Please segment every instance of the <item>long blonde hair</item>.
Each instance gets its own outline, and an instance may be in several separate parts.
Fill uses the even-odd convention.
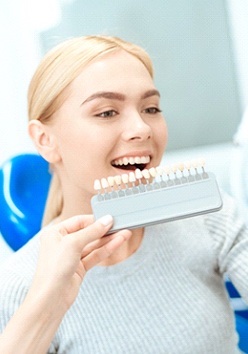
[[[106,36],[85,36],[83,37],[78,37],[67,40],[58,45],[45,55],[37,69],[30,83],[28,94],[28,108],[29,120],[37,119],[44,123],[48,122],[52,116],[61,106],[65,99],[65,93],[68,86],[81,72],[85,66],[93,60],[101,57],[109,53],[123,50],[134,56],[143,63],[153,78],[153,69],[151,59],[145,50],[135,44],[128,42],[116,37]],[[63,205],[63,197],[59,178],[55,171],[53,173],[51,183],[43,219],[43,225],[47,224],[61,213]]]

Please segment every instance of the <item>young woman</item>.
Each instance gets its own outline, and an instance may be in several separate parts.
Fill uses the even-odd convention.
[[[131,172],[135,167],[148,168],[159,166],[167,141],[167,127],[160,109],[160,94],[154,84],[151,60],[146,52],[137,46],[117,38],[100,36],[91,36],[68,40],[49,52],[39,66],[31,82],[29,92],[29,132],[39,152],[51,165],[53,177],[44,218],[44,225],[53,224],[44,229],[45,237],[36,236],[7,263],[0,276],[0,327],[3,332],[0,342],[1,352],[8,353],[111,353],[191,353],[232,354],[238,351],[233,314],[224,285],[223,275],[227,272],[242,295],[248,302],[248,232],[238,218],[232,201],[224,196],[224,209],[220,212],[190,219],[132,230],[132,235],[127,229],[116,235],[100,238],[108,230],[112,222],[110,215],[90,226],[89,216],[79,225],[68,226],[73,215],[92,214],[90,200],[94,193],[94,179]]]

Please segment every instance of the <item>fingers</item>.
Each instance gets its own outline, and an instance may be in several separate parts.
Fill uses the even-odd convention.
[[[66,235],[77,231],[82,229],[93,223],[94,221],[93,215],[78,215],[67,219],[67,220],[62,221],[60,224],[56,225],[58,227],[59,231],[62,235]]]
[[[77,248],[81,248],[81,250],[89,243],[91,242],[99,239],[107,233],[113,224],[113,217],[110,215],[106,215],[85,228],[70,234],[70,235],[67,236],[71,238],[73,237],[76,244],[77,243]]]
[[[115,234],[115,236],[111,240],[101,247],[88,254],[88,255],[81,260],[83,264],[86,271],[103,261],[107,258],[115,251],[126,241],[130,238],[132,234],[130,230],[122,230]]]
[[[95,241],[91,242],[84,247],[82,254],[82,258],[87,256],[88,254],[97,249],[103,246],[107,243],[114,238],[115,238],[115,234],[111,234],[106,236],[105,236]]]
[[[131,231],[127,230],[122,230],[116,233],[103,237],[110,229],[113,224],[113,218],[111,215],[107,215],[93,222],[93,216],[87,215],[85,216],[76,216],[68,219],[57,225],[58,230],[64,241],[64,245],[69,253],[79,256],[84,266],[86,271],[107,258],[131,236]]]

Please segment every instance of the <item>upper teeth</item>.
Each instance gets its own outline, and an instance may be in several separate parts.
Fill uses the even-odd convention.
[[[150,156],[144,156],[138,157],[138,156],[136,157],[125,157],[118,159],[114,160],[113,163],[115,165],[125,165],[132,164],[130,165],[139,164],[146,164],[150,162]]]

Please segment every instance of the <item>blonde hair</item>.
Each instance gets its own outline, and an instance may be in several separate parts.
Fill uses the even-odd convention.
[[[37,69],[30,83],[28,94],[28,108],[29,120],[37,119],[44,123],[48,122],[52,116],[61,106],[66,97],[66,89],[70,84],[81,72],[85,66],[95,59],[98,59],[109,53],[115,52],[119,50],[123,50],[134,56],[143,63],[153,78],[153,69],[151,59],[145,50],[136,45],[116,37],[104,36],[85,36],[83,37],[78,37],[67,40],[58,45],[45,55]],[[47,224],[61,213],[63,205],[63,196],[58,175],[54,171],[51,182],[43,219],[43,225]]]

